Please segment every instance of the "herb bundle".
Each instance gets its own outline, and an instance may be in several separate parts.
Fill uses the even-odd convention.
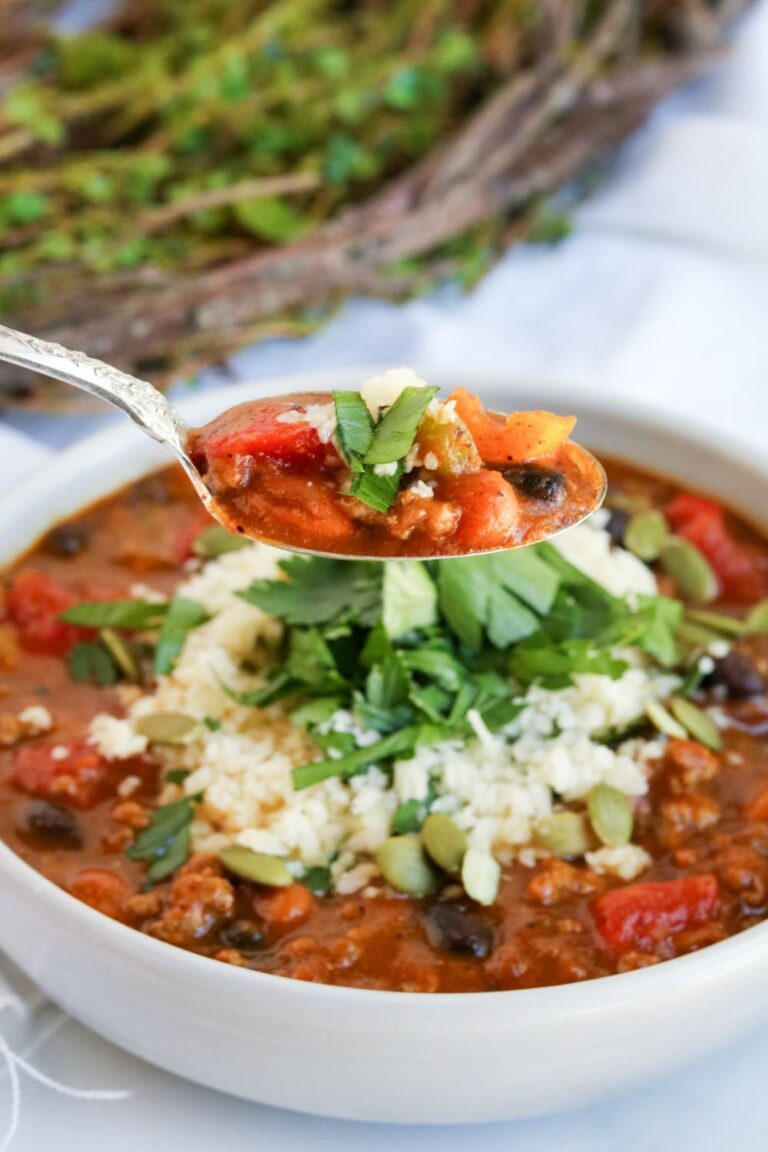
[[[56,36],[45,24],[45,6],[8,0],[0,57],[0,316],[21,327],[157,378],[222,359],[235,348],[264,335],[305,333],[350,293],[402,298],[450,276],[470,284],[506,246],[523,235],[549,241],[568,228],[546,197],[589,167],[642,121],[656,100],[703,69],[746,0],[690,0],[686,3],[605,0],[587,5],[573,0],[494,0],[380,4],[373,0],[247,0],[243,3],[121,0],[106,25],[73,37]],[[19,374],[3,370],[0,382],[19,388]],[[365,471],[358,484],[378,487]]]

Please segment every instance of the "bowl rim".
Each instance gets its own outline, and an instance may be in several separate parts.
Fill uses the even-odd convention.
[[[239,996],[263,992],[290,997],[296,1004],[326,1002],[331,1005],[343,998],[390,1013],[403,1007],[418,1014],[425,1023],[434,1018],[436,1006],[455,1015],[481,1011],[495,1015],[500,1005],[537,1016],[581,1014],[659,998],[674,992],[689,992],[694,988],[768,958],[768,920],[690,954],[637,970],[558,985],[496,991],[420,993],[305,982],[287,976],[226,964],[149,936],[86,905],[38,872],[0,839],[0,870],[8,869],[12,879],[28,889],[30,898],[49,902],[51,910],[72,919],[72,931],[82,930],[98,937],[98,942],[145,967],[171,971],[195,985],[219,985]],[[660,432],[754,472],[757,480],[768,481],[768,462],[752,443],[719,431],[694,417],[683,429],[669,426],[678,416],[646,401],[613,396],[607,397],[564,380],[526,376],[510,371],[472,373],[473,389],[540,390],[559,407],[562,399],[587,415],[635,424],[646,433]],[[130,448],[136,434],[127,424],[111,424],[41,461],[0,500],[0,519],[9,505],[38,500],[58,474],[73,476],[92,458],[120,455]],[[173,397],[185,418],[194,418],[212,408],[223,408],[253,395],[345,386],[385,369],[379,364],[244,380],[212,391]],[[431,371],[428,376],[444,390],[466,381],[467,373],[452,369]],[[163,465],[148,459],[135,476],[136,480]],[[109,490],[80,505],[84,507],[109,495]]]

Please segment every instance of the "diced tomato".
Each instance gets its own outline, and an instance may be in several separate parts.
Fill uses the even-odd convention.
[[[458,546],[477,549],[500,547],[510,542],[519,519],[519,504],[513,488],[498,471],[483,470],[460,475],[447,482],[444,491],[445,499],[461,507],[461,516],[454,538]]]
[[[183,526],[177,534],[174,543],[175,556],[178,563],[183,563],[194,555],[194,544],[197,538],[211,523],[210,519],[206,517],[192,520]]]
[[[8,612],[11,619],[18,627],[21,643],[27,650],[41,654],[62,654],[80,639],[83,631],[61,621],[58,616],[79,601],[77,595],[42,572],[31,569],[22,572],[14,578],[8,593]]]
[[[702,515],[722,519],[723,511],[722,506],[716,502],[694,494],[680,493],[669,502],[665,509],[665,515],[673,529],[678,530],[683,524],[692,519]]]
[[[275,889],[263,895],[259,895],[254,898],[254,907],[257,914],[268,924],[282,927],[292,924],[296,924],[307,918],[315,904],[315,897],[307,888],[300,884],[294,884],[285,888]]]
[[[698,548],[710,563],[720,582],[723,598],[741,603],[749,603],[768,596],[768,563],[764,555],[750,543],[734,539],[729,530],[722,507],[717,503],[698,496],[682,494],[673,499],[665,509],[665,514],[674,531]]]
[[[599,897],[593,907],[594,918],[599,933],[607,947],[617,956],[633,948],[647,949],[657,945],[670,935],[696,924],[701,924],[711,919],[716,912],[718,901],[718,884],[714,874],[701,874],[668,881],[640,883],[610,890]]]
[[[317,430],[304,420],[281,420],[280,418],[297,410],[296,397],[291,399],[248,402],[228,410],[192,435],[192,454],[197,464],[200,457],[207,461],[237,457],[257,457],[287,464],[322,459],[334,448],[321,442]],[[307,406],[315,399],[310,395],[306,397]]]
[[[482,459],[488,465],[502,467],[507,464],[521,462],[552,454],[564,445],[575,426],[576,418],[560,416],[546,411],[515,412],[505,416],[485,410],[479,399],[462,388],[454,390],[449,399],[455,403],[457,413],[469,430]]]
[[[11,765],[11,781],[30,794],[62,799],[80,808],[89,808],[103,797],[108,765],[92,745],[81,742],[68,747],[67,755],[56,758],[53,753],[57,745],[45,744],[25,745],[16,752]]]

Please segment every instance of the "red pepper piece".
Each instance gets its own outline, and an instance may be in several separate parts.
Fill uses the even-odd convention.
[[[714,874],[701,874],[668,881],[640,883],[610,890],[599,897],[592,908],[597,929],[605,944],[616,956],[634,948],[651,949],[670,935],[696,924],[704,923],[714,916],[718,902],[718,884]]]

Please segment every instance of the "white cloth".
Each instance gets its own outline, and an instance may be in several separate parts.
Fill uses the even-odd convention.
[[[468,383],[479,368],[496,368],[533,378],[558,377],[588,390],[630,394],[764,446],[768,444],[768,2],[764,0],[742,26],[731,59],[708,79],[670,100],[627,150],[613,179],[577,215],[574,235],[558,247],[515,249],[466,299],[451,291],[401,308],[374,302],[353,302],[318,336],[305,342],[275,342],[234,356],[230,369],[243,378],[352,364],[411,363],[428,375],[430,367],[466,365]],[[768,1037],[758,1037],[653,1089],[569,1116],[485,1128],[471,1135],[460,1129],[390,1129],[313,1119],[249,1105],[187,1084],[135,1060],[95,1037],[14,980],[23,1010],[4,1008],[0,981],[0,1030],[14,1048],[56,1079],[77,1088],[128,1089],[133,1094],[123,1102],[93,1103],[62,1096],[21,1074],[21,1121],[12,1152],[35,1152],[53,1146],[60,1152],[93,1152],[108,1145],[113,1152],[134,1152],[137,1147],[204,1152],[220,1147],[265,1147],[275,1152],[388,1152],[395,1145],[407,1152],[461,1152],[469,1139],[481,1142],[486,1152],[547,1152],[562,1145],[572,1152],[633,1152],[673,1147],[683,1152],[719,1152],[724,1146],[760,1152],[768,1145],[768,1118],[760,1107],[768,1064]],[[44,449],[12,434],[12,425],[53,446],[75,439],[87,425],[81,420],[13,415],[0,428],[0,455],[10,476],[44,456]],[[0,1141],[11,1098],[7,1076],[0,1074]]]

